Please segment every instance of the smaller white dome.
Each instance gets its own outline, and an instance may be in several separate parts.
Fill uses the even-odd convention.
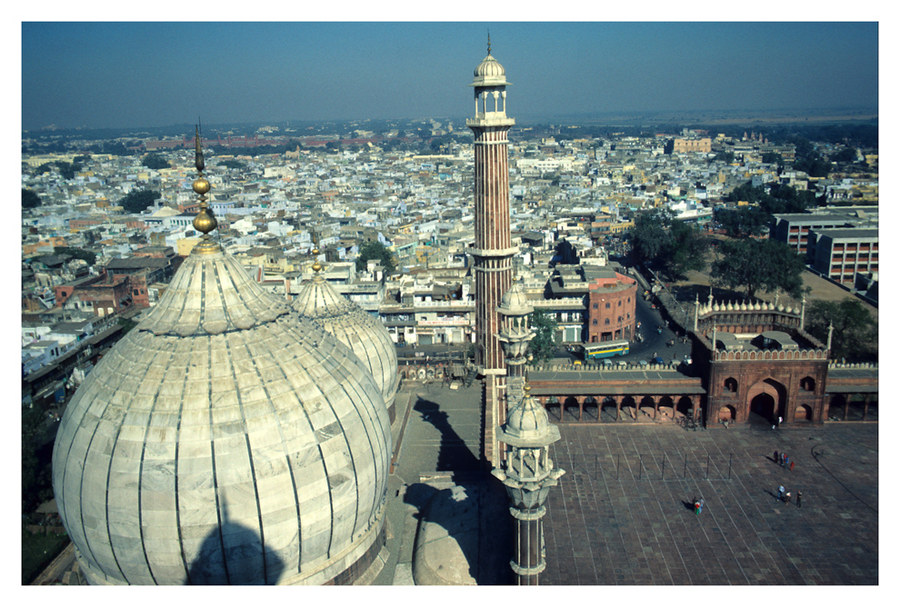
[[[477,65],[474,71],[474,79],[471,86],[478,87],[486,87],[505,86],[509,84],[506,80],[505,70],[501,64],[492,56],[489,44],[487,56]]]
[[[500,439],[509,445],[520,447],[532,447],[545,446],[559,439],[559,430],[555,425],[551,424],[546,409],[531,395],[527,386],[526,393],[523,399],[509,410],[505,424],[501,427]]]
[[[498,310],[501,314],[517,316],[529,314],[533,311],[533,307],[530,303],[520,282],[516,281],[502,296]]]

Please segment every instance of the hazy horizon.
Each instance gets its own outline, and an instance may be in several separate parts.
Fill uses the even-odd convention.
[[[409,120],[437,117],[466,117],[474,110],[470,84],[474,68],[486,55],[489,30],[493,56],[505,67],[508,80],[508,110],[511,116],[525,118],[650,113],[836,111],[878,111],[878,23],[598,23],[525,22],[507,23],[240,23],[44,23],[22,23],[22,128],[151,128],[190,123],[199,116],[205,124],[302,121]]]

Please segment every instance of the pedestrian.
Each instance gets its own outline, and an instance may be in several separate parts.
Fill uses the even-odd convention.
[[[781,423],[782,425],[783,419],[780,415],[778,418],[778,422],[777,422],[780,427]]]
[[[701,498],[699,501],[699,510],[698,514],[703,512],[702,511],[702,510],[705,504],[704,500]]]
[[[797,493],[797,506],[798,508],[801,507],[801,503],[802,493],[803,492],[799,491]]]
[[[793,472],[794,466],[794,461],[791,461],[790,464],[790,471]]]
[[[779,452],[776,450],[775,449],[773,456],[773,462],[774,460],[777,464],[779,460]]]
[[[785,495],[785,503],[790,503],[791,501],[791,494],[790,492],[786,492]]]
[[[700,502],[695,500],[694,505],[694,509],[695,515],[699,516],[701,508]]]
[[[782,501],[784,495],[785,489],[783,485],[779,485],[777,494],[776,501]]]
[[[785,455],[784,460],[784,465],[785,467],[789,466],[790,462],[790,457]]]

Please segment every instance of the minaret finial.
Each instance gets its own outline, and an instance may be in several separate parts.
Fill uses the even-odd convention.
[[[490,55],[491,53],[491,43],[489,31],[488,29],[488,33],[487,37],[488,39],[487,46],[487,54]]]

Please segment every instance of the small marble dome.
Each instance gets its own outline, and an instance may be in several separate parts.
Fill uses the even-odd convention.
[[[501,438],[506,444],[517,447],[533,447],[544,446],[559,439],[559,431],[557,427],[550,423],[546,409],[531,395],[529,389],[526,385],[524,398],[507,412],[507,418],[500,432]]]
[[[358,574],[381,550],[391,445],[390,427],[382,396],[368,369],[347,347],[312,321],[296,317],[284,300],[264,291],[234,259],[215,247],[189,255],[156,306],[102,358],[72,398],[61,421],[53,451],[53,486],[58,508],[84,574],[91,584],[313,584],[342,581]]]
[[[368,368],[380,391],[391,421],[394,417],[394,401],[399,387],[399,375],[396,348],[387,330],[381,322],[341,294],[318,273],[303,285],[291,304],[293,309],[302,316],[317,321],[327,331],[352,350]]]
[[[504,292],[498,310],[507,315],[523,315],[532,313],[534,308],[529,301],[521,282],[517,280],[513,282],[512,286]]]
[[[477,65],[474,71],[474,79],[471,86],[483,87],[504,86],[511,84],[506,81],[505,68],[492,56],[489,44],[487,56]]]

